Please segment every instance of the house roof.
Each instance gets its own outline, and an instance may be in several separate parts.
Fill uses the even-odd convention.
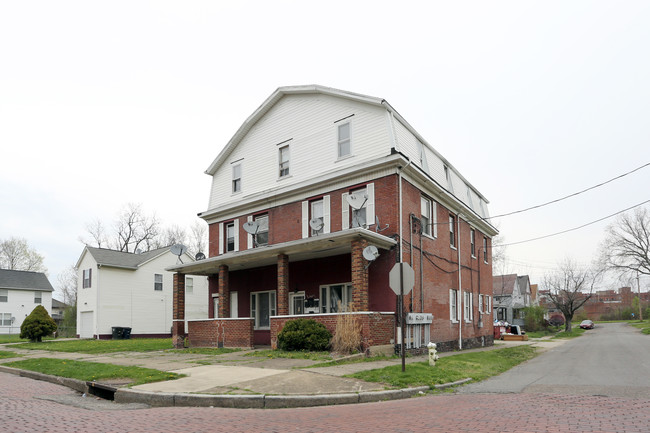
[[[165,247],[138,254],[107,249],[86,246],[86,249],[96,261],[98,265],[130,269],[136,269],[144,263],[169,251],[169,247]]]
[[[509,274],[507,275],[501,275],[493,277],[493,296],[512,295],[513,293],[514,287],[517,280],[517,274]]]
[[[30,290],[48,291],[50,292],[55,291],[45,274],[41,272],[37,272],[13,270],[8,270],[0,269],[0,288],[7,289]]]
[[[52,301],[52,308],[63,308],[67,307],[67,304],[64,303],[53,298]]]

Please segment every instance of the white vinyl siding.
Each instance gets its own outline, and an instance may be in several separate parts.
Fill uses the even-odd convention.
[[[383,108],[325,95],[287,95],[275,104],[258,123],[253,126],[213,176],[209,209],[240,201],[241,197],[233,197],[231,189],[232,175],[230,162],[246,158],[242,173],[242,193],[246,196],[268,190],[271,184],[283,188],[319,175],[326,175],[337,169],[369,159],[388,155],[392,146]],[[351,137],[354,158],[336,159],[337,120],[353,115]],[[278,183],[278,166],[268,161],[277,161],[278,148],[275,143],[286,141],[287,137],[292,137],[290,148],[290,177]]]

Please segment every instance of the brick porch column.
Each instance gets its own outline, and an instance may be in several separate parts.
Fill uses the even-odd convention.
[[[364,239],[359,238],[352,241],[351,244],[351,257],[352,283],[353,287],[352,289],[353,307],[354,311],[368,311],[369,307],[369,294],[368,271],[366,267],[366,262],[363,256],[363,249],[368,246],[368,242]]]
[[[229,269],[227,265],[220,265],[219,268],[218,286],[219,300],[219,305],[218,318],[230,318],[230,300],[229,277]]]
[[[175,273],[173,276],[173,307],[172,340],[174,348],[179,349],[184,348],[185,329],[184,325],[185,301],[185,275],[181,273]]]
[[[288,297],[289,289],[289,257],[283,253],[277,256],[277,315],[288,315],[289,313]]]

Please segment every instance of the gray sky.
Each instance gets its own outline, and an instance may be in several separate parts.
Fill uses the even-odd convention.
[[[128,202],[140,203],[165,223],[188,226],[207,208],[210,180],[204,171],[241,124],[279,85],[318,84],[385,98],[490,201],[490,213],[495,215],[526,208],[587,188],[649,162],[650,114],[650,3],[643,1],[588,1],[412,2],[358,1],[244,1],[238,2],[49,1],[0,3],[0,238],[23,237],[44,256],[52,284],[62,270],[76,262],[84,246],[78,240],[92,219],[112,220],[120,206]],[[508,244],[580,226],[650,199],[650,167],[615,182],[561,203],[494,221]],[[588,265],[611,219],[568,234],[508,247],[507,271],[531,275],[534,284],[566,256]]]

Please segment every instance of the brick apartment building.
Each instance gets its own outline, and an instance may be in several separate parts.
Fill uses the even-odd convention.
[[[182,346],[184,311],[184,275],[206,275],[209,279],[209,320],[188,320],[188,340],[191,346],[219,346],[246,347],[276,344],[279,331],[288,319],[309,316],[334,331],[337,314],[354,314],[362,326],[363,348],[400,343],[397,334],[398,298],[389,286],[389,272],[397,262],[409,262],[415,273],[415,286],[403,303],[409,315],[406,346],[415,349],[433,340],[444,350],[492,344],[492,289],[491,238],[498,232],[488,222],[487,200],[441,155],[416,132],[385,100],[320,86],[280,87],[248,118],[206,170],[213,180],[208,209],[199,214],[209,225],[209,255],[205,260],[167,268],[175,273],[173,336],[176,346]]]

